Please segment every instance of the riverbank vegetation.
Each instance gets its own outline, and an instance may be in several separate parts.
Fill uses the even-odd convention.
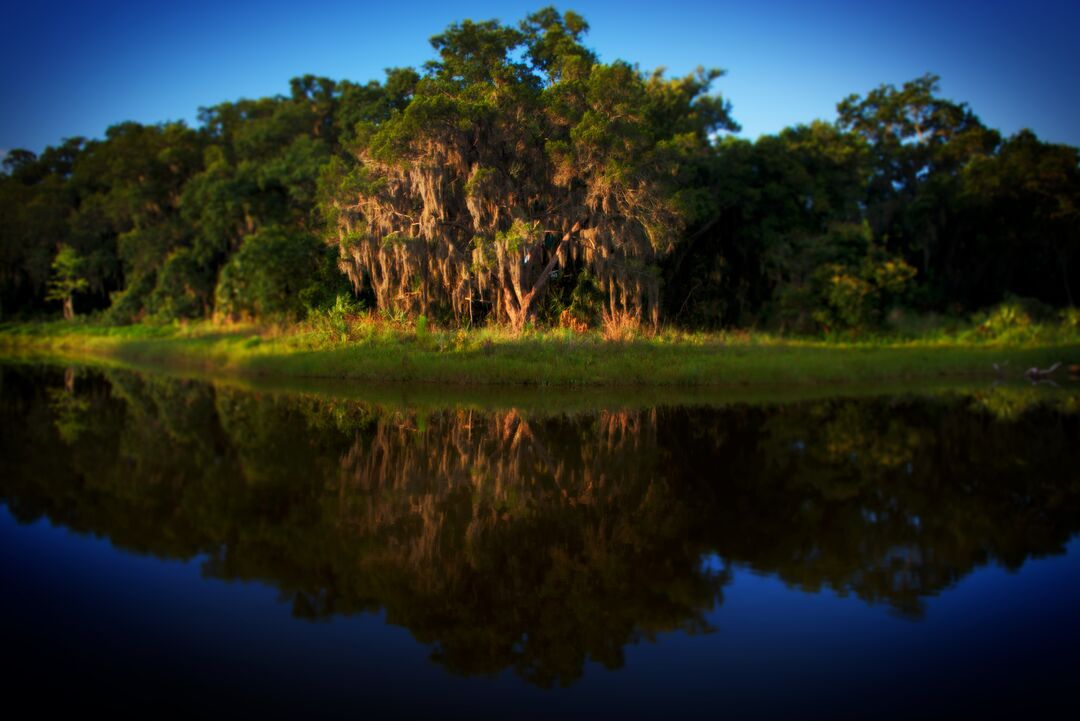
[[[835,122],[816,121],[752,141],[738,138],[733,104],[713,89],[724,73],[709,69],[673,79],[620,60],[604,62],[583,43],[589,27],[581,16],[546,7],[517,24],[462,21],[431,40],[436,56],[421,68],[392,68],[381,82],[356,83],[306,75],[290,81],[290,94],[201,108],[199,125],[121,123],[97,140],[73,138],[40,153],[9,151],[0,180],[0,313],[6,321],[92,315],[91,326],[7,329],[3,343],[95,349],[169,346],[246,360],[349,357],[322,370],[347,375],[357,362],[397,377],[447,378],[447,359],[468,358],[470,380],[502,377],[571,380],[557,369],[581,361],[584,381],[621,377],[603,358],[643,353],[661,368],[627,371],[629,380],[699,381],[720,370],[693,356],[763,348],[792,350],[791,365],[819,356],[811,337],[834,344],[821,357],[842,357],[837,341],[864,349],[922,338],[924,346],[975,344],[981,365],[989,343],[1075,343],[1080,272],[1080,175],[1077,148],[1043,142],[1028,130],[1007,138],[984,124],[967,104],[942,98],[933,74],[842,99]],[[271,334],[236,333],[236,322],[289,329]],[[852,371],[843,365],[817,376],[838,377]],[[499,369],[519,358],[529,371]],[[600,338],[621,342],[602,350]]]
[[[856,340],[797,339],[760,332],[686,331],[671,328],[649,333],[635,331],[616,336],[560,328],[517,331],[500,325],[471,330],[435,327],[424,322],[390,321],[375,315],[348,316],[326,313],[300,324],[272,326],[210,323],[116,326],[64,323],[10,325],[0,328],[0,352],[8,356],[34,354],[60,360],[98,359],[130,365],[245,376],[322,378],[474,385],[509,384],[551,386],[686,386],[795,385],[833,383],[928,382],[941,377],[1020,380],[1025,369],[1062,364],[1054,377],[1063,381],[1080,364],[1080,327],[1064,324],[1032,324],[989,330],[984,326],[920,334],[919,338],[867,337]]]

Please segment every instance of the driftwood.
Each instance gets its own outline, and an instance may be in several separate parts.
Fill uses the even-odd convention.
[[[1063,364],[1059,361],[1046,369],[1040,369],[1036,367],[1032,367],[1024,372],[1024,377],[1034,381],[1038,381],[1046,379],[1058,369]]]
[[[1042,369],[1034,366],[1024,371],[1022,376],[1034,383],[1045,382],[1050,382],[1050,376],[1054,374],[1063,364],[1060,360],[1048,368]],[[1004,379],[1009,362],[1009,360],[999,363],[992,363],[992,367],[999,379]],[[1080,364],[1072,364],[1068,366],[1068,371],[1071,376],[1077,376],[1080,372]]]

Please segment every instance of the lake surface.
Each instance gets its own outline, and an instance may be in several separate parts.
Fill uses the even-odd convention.
[[[319,388],[289,392],[122,371],[0,364],[0,551],[6,698],[38,707],[131,712],[292,713],[319,716],[767,716],[776,714],[875,717],[972,713],[1069,716],[1079,711],[1080,615],[1080,387],[987,386],[838,396],[753,398],[633,396],[488,391],[446,400],[430,389]]]

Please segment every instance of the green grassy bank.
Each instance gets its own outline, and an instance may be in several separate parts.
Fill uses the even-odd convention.
[[[1054,377],[1065,380],[1069,365],[1080,363],[1080,340],[1067,334],[994,341],[942,337],[920,340],[811,341],[745,333],[684,333],[671,331],[616,340],[564,330],[534,331],[517,336],[496,328],[467,331],[438,331],[365,321],[334,329],[305,326],[290,328],[212,325],[112,327],[56,322],[0,326],[0,354],[11,356],[37,355],[60,361],[114,361],[136,366],[253,377],[300,378],[342,378],[358,380],[474,385],[505,384],[576,386],[727,386],[769,384],[860,383],[957,377],[996,377],[993,365],[1005,363],[1005,378],[1019,378],[1025,368],[1061,362],[1066,366]]]

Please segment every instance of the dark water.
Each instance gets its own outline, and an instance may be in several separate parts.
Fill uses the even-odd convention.
[[[767,716],[772,714],[882,716],[959,714],[1068,716],[1079,710],[1080,617],[1080,388],[1016,387],[786,401],[683,404],[558,402],[375,402],[315,393],[280,393],[125,372],[0,365],[0,548],[5,698],[43,709],[358,716]]]

